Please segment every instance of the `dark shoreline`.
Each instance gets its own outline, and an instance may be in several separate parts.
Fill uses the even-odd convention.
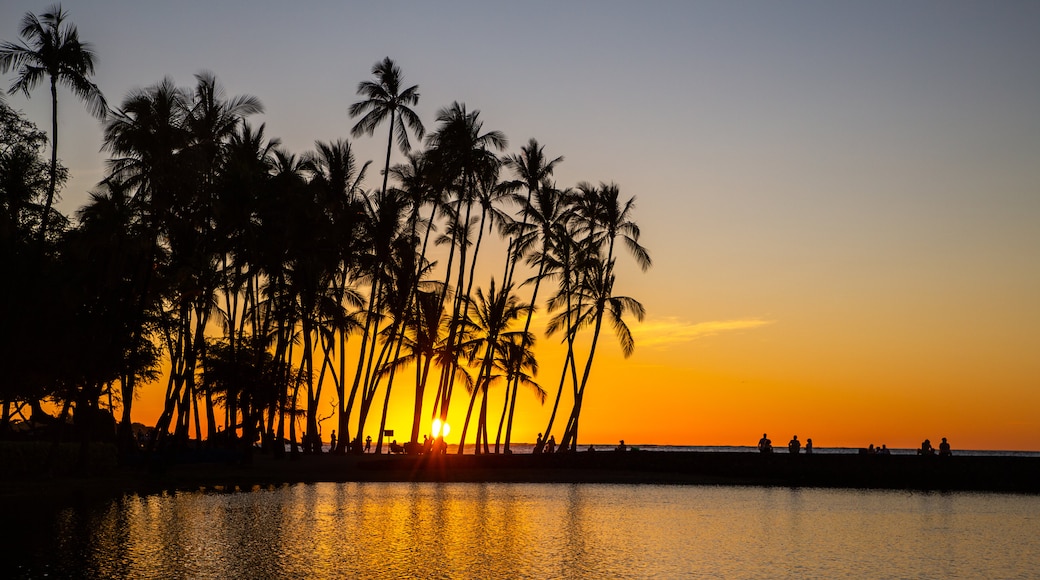
[[[0,499],[7,501],[69,499],[198,490],[228,491],[258,489],[297,483],[332,482],[482,482],[725,485],[1023,493],[1040,494],[1040,458],[996,456],[880,456],[825,454],[793,456],[781,453],[769,455],[741,452],[659,452],[642,450],[623,452],[607,451],[544,455],[439,455],[425,456],[377,455],[355,456],[315,455],[275,458],[257,453],[248,464],[241,461],[216,461],[113,468],[89,477],[66,476],[49,478],[33,476],[0,479]]]

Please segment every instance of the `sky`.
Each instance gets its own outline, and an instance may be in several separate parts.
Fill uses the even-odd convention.
[[[502,130],[515,154],[532,136],[563,161],[555,175],[559,187],[612,181],[638,205],[634,215],[655,265],[644,274],[630,261],[621,264],[616,292],[638,299],[648,310],[644,323],[631,322],[637,351],[625,360],[612,336],[601,343],[583,412],[582,441],[605,443],[716,445],[754,445],[764,431],[779,445],[796,434],[820,447],[917,447],[923,439],[948,437],[955,449],[1040,450],[1040,32],[1040,3],[955,1],[529,2],[167,2],[98,0],[62,4],[99,55],[95,81],[115,108],[130,91],[169,77],[189,88],[200,70],[213,71],[229,95],[254,94],[267,109],[253,120],[297,154],[313,149],[313,142],[350,137],[349,107],[375,62],[389,55],[422,95],[415,111],[433,129],[437,110],[457,101],[479,111],[485,130]],[[72,214],[104,172],[101,125],[67,91],[60,94],[59,156],[72,173],[58,208]],[[43,11],[49,4],[11,0],[0,5],[0,40],[16,40],[22,14]],[[532,441],[543,428],[549,411],[525,396],[515,439]],[[50,125],[46,87],[39,87],[28,100],[17,94],[6,99],[45,129]],[[553,392],[562,359],[548,340],[539,347],[540,381]],[[351,139],[361,159],[383,160],[384,138]],[[153,423],[162,389],[135,402],[135,420]],[[393,398],[407,409],[407,387]],[[378,170],[371,171],[367,186],[378,187]]]

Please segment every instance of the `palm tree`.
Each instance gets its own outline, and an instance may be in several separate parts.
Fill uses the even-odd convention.
[[[177,88],[169,78],[148,89],[132,92],[105,126],[105,146],[118,157],[109,162],[111,178],[123,180],[139,196],[144,220],[154,237],[153,255],[167,254],[160,270],[173,283],[166,290],[163,337],[172,360],[166,403],[156,428],[162,438],[177,410],[175,435],[182,441],[187,439],[191,409],[196,399],[195,366],[205,349],[204,333],[220,282],[217,265],[225,247],[218,240],[216,219],[218,178],[226,160],[228,145],[245,116],[262,110],[258,100],[250,96],[226,99],[212,74],[197,74],[197,88],[191,92]],[[200,435],[200,422],[195,405],[195,430]],[[206,406],[212,420],[212,404]]]
[[[366,225],[365,202],[361,185],[371,161],[367,161],[359,167],[350,143],[343,138],[333,142],[315,142],[316,150],[306,156],[305,166],[311,174],[310,186],[334,224],[333,245],[339,249],[340,269],[332,279],[334,300],[341,304],[346,302],[355,307],[360,305],[360,298],[351,286],[349,280],[351,273],[357,269],[357,259],[367,248],[366,237],[363,229]],[[351,408],[347,405],[346,390],[346,347],[347,337],[354,325],[354,318],[344,318],[338,323],[332,325],[338,329],[339,337],[338,373],[333,372],[338,404],[337,427],[341,435],[339,439],[337,453],[342,452],[350,442],[349,416]]]
[[[91,113],[99,119],[104,119],[108,111],[107,104],[101,90],[88,79],[94,73],[95,55],[91,45],[80,40],[76,26],[66,21],[67,14],[59,4],[51,7],[41,16],[26,12],[22,20],[20,34],[24,41],[20,44],[5,42],[0,45],[0,72],[4,73],[13,68],[19,69],[17,76],[8,93],[22,92],[27,96],[45,77],[49,77],[52,111],[51,167],[49,184],[40,231],[41,241],[47,228],[57,182],[58,109],[57,86],[61,84],[69,88],[86,103]]]
[[[363,134],[372,135],[376,127],[389,117],[389,130],[386,159],[383,175],[382,194],[386,191],[389,173],[393,139],[396,134],[400,149],[407,154],[411,148],[408,133],[409,127],[420,141],[425,133],[423,125],[417,114],[410,107],[416,105],[419,99],[418,84],[401,90],[403,76],[399,67],[387,56],[372,67],[372,74],[376,76],[376,81],[363,81],[358,85],[357,93],[366,99],[355,103],[349,109],[350,118],[365,115],[352,127],[352,136],[357,137]]]
[[[615,258],[614,254],[615,242],[620,237],[643,271],[652,265],[648,252],[638,242],[640,230],[631,218],[635,205],[635,196],[622,203],[619,198],[620,192],[616,184],[602,184],[597,189],[584,182],[578,186],[580,194],[576,212],[591,248],[599,250],[583,274],[582,282],[579,286],[580,304],[585,304],[585,311],[576,313],[574,318],[580,326],[593,325],[592,341],[580,385],[576,394],[573,409],[560,444],[561,450],[576,447],[580,412],[604,317],[609,314],[609,320],[621,344],[624,356],[629,357],[634,349],[634,342],[623,316],[632,312],[640,322],[646,314],[641,303],[631,298],[613,295]]]
[[[561,329],[565,331],[564,341],[567,346],[566,354],[552,411],[544,432],[548,435],[552,430],[569,371],[571,377],[573,394],[576,398],[579,384],[575,361],[574,346],[580,321],[575,315],[583,310],[580,293],[581,272],[586,271],[592,257],[587,246],[581,238],[573,219],[556,226],[552,234],[551,252],[541,257],[546,261],[545,276],[557,279],[557,291],[547,300],[547,310],[551,313],[562,308],[563,312],[550,318],[545,335],[550,336]],[[541,453],[542,446],[535,448],[535,453]]]
[[[251,363],[259,367],[268,345],[260,321],[260,310],[258,306],[261,272],[258,262],[259,249],[258,228],[259,206],[270,171],[272,151],[278,144],[278,140],[267,140],[263,123],[256,129],[243,122],[226,143],[224,160],[220,169],[213,205],[218,256],[221,261],[220,278],[224,304],[222,315],[228,358],[235,362]],[[251,386],[234,377],[224,386],[225,442],[234,443],[237,437],[238,413],[242,412],[242,426],[247,452],[251,449],[257,431],[247,432],[255,426],[246,420],[250,409],[238,405],[248,397],[243,391]],[[251,412],[260,412],[264,409],[254,407]]]
[[[498,433],[496,437],[495,453],[499,453],[499,443],[501,439],[503,427],[506,427],[505,451],[509,454],[509,431],[516,398],[515,385],[522,384],[530,388],[543,406],[548,393],[533,379],[538,371],[538,364],[529,340],[530,334],[526,331],[502,342],[499,346],[499,352],[495,362],[496,367],[502,372],[506,380],[507,389],[513,389],[512,397],[507,393],[503,403],[502,414],[499,421]],[[507,411],[509,415],[509,424],[507,425]]]
[[[437,115],[438,129],[427,138],[429,160],[439,173],[435,178],[440,185],[455,192],[456,198],[450,209],[444,209],[449,216],[451,249],[447,260],[444,292],[449,288],[456,247],[459,254],[459,265],[455,290],[456,294],[448,334],[449,351],[457,352],[458,327],[467,319],[468,291],[464,290],[470,227],[472,206],[476,199],[480,178],[500,163],[492,149],[502,151],[507,145],[507,138],[499,131],[482,132],[483,123],[479,118],[479,110],[467,111],[465,104],[456,103],[440,110]],[[455,371],[442,369],[436,406],[443,422],[447,416]]]
[[[512,291],[512,287],[506,284],[496,291],[494,279],[492,279],[486,296],[480,287],[476,290],[466,326],[471,329],[472,337],[460,345],[462,351],[468,353],[470,360],[480,360],[480,367],[476,383],[472,392],[460,440],[458,453],[463,454],[466,434],[477,396],[482,396],[482,403],[477,425],[476,443],[479,454],[481,438],[486,442],[487,389],[495,377],[493,373],[496,355],[500,353],[503,341],[527,343],[533,342],[522,332],[509,330],[513,323],[531,309],[530,305],[522,302]]]
[[[379,324],[389,305],[388,299],[396,295],[403,305],[407,305],[407,296],[399,289],[392,288],[395,281],[393,269],[396,260],[395,251],[401,242],[401,236],[407,236],[408,232],[404,230],[409,202],[394,189],[374,200],[367,200],[367,222],[368,236],[367,253],[361,257],[360,269],[370,281],[370,287],[359,359],[351,394],[352,401],[360,385],[362,397],[355,446],[359,444],[378,383],[373,373],[381,366],[399,328],[400,317],[393,321],[394,326],[388,333],[391,337],[384,341],[379,356],[379,364],[375,364]],[[409,279],[414,271],[414,263],[409,267],[413,270],[406,275]],[[404,242],[410,249],[412,245],[409,237]]]
[[[504,165],[515,173],[517,179],[510,184],[517,188],[526,186],[527,194],[526,199],[522,200],[522,204],[530,204],[531,198],[552,175],[557,165],[562,162],[564,158],[560,156],[549,161],[545,161],[544,146],[540,145],[536,139],[531,138],[527,144],[521,148],[521,153],[508,156],[504,161]],[[509,267],[506,279],[507,284],[512,282],[513,268],[521,252],[514,252],[513,243],[511,238],[510,243]],[[529,217],[524,211],[522,223],[526,224]],[[521,201],[518,197],[515,201]]]
[[[542,181],[533,191],[529,190],[526,200],[517,194],[514,199],[521,204],[522,222],[509,229],[515,234],[511,242],[517,256],[528,255],[528,262],[537,267],[537,272],[533,279],[534,285],[531,297],[531,303],[536,304],[542,280],[547,276],[554,263],[552,256],[559,232],[564,231],[572,216],[569,204],[574,194],[569,190],[560,191],[546,181]],[[509,387],[508,395],[513,399],[509,408],[506,433],[505,448],[508,452],[510,445],[516,393],[519,383],[515,380]],[[534,310],[528,313],[524,328],[525,333],[529,331]]]

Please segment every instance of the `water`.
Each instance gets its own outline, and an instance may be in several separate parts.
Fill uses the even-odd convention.
[[[0,547],[5,577],[182,578],[761,578],[1035,578],[1040,565],[1040,495],[942,493],[743,487],[627,485],[381,483],[323,483],[294,485],[236,493],[188,492],[123,498],[56,511],[5,510],[5,527],[17,532]]]

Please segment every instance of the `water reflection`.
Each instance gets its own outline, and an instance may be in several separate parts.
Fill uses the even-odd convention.
[[[37,515],[40,533],[25,533],[4,544],[3,561],[13,563],[14,577],[196,578],[411,577],[425,578],[494,577],[558,578],[733,577],[747,578],[856,577],[1028,577],[1040,568],[1040,498],[1032,496],[770,488],[611,485],[332,483],[289,486],[235,493],[180,493],[126,498],[97,505],[62,510],[50,516]]]

